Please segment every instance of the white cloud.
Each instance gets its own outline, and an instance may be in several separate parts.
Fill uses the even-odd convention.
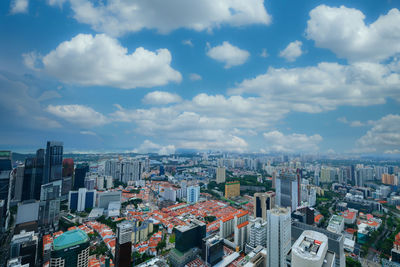
[[[356,151],[364,151],[382,153],[386,153],[395,152],[400,149],[400,115],[394,114],[390,114],[383,117],[379,120],[374,122],[373,127],[367,131],[365,135],[358,139],[356,143]]]
[[[156,144],[154,143],[149,140],[145,140],[138,148],[133,150],[134,153],[139,153],[143,154],[148,153],[157,153],[160,155],[167,155],[174,154],[176,149],[174,145],[160,146],[162,145]]]
[[[179,95],[167,92],[157,91],[156,91],[146,94],[142,101],[143,103],[148,104],[160,105],[174,103],[181,102],[182,100],[180,96]]]
[[[98,135],[94,132],[90,131],[80,131],[80,134],[85,135],[96,136]]]
[[[266,49],[265,48],[261,50],[263,51],[260,53],[260,56],[263,58],[267,58],[269,55]]]
[[[330,63],[322,62],[316,66],[292,68],[269,68],[267,72],[252,79],[247,79],[240,83],[234,88],[228,91],[232,94],[241,94],[245,93],[256,94],[263,96],[271,102],[278,103],[289,108],[293,111],[315,113],[334,109],[338,106],[365,106],[385,103],[385,99],[390,97],[400,101],[400,75],[392,70],[389,66],[375,63],[356,63],[349,65],[341,65],[337,63]]]
[[[111,38],[103,34],[98,34],[94,36],[87,34],[79,34],[70,40],[62,43],[54,50],[42,58],[42,61],[45,72],[53,76],[66,83],[76,84],[88,86],[110,86],[125,89],[129,89],[139,87],[151,87],[165,85],[171,82],[181,82],[181,74],[170,66],[171,60],[171,53],[166,49],[159,49],[155,52],[149,51],[141,47],[137,48],[133,53],[129,54],[127,49],[121,46],[116,39]]]
[[[57,117],[61,118],[73,124],[79,125],[83,128],[89,128],[103,125],[108,123],[108,119],[100,113],[89,107],[81,105],[49,105],[46,110],[50,113]]]
[[[346,117],[341,117],[336,120],[342,123],[347,124],[348,124],[352,127],[360,127],[365,126],[370,122],[364,123],[358,120],[353,121],[349,121]]]
[[[193,73],[191,73],[189,77],[191,81],[197,81],[202,80],[202,78],[199,74]]]
[[[183,39],[182,44],[193,47],[194,46],[191,40],[189,38],[188,40],[184,40]]]
[[[47,0],[47,3],[52,6],[55,6],[62,7],[63,5],[67,0]]]
[[[318,144],[324,139],[321,136],[317,134],[310,136],[303,134],[299,134],[295,133],[286,135],[278,131],[270,131],[272,132],[267,132],[263,134],[264,137],[268,144],[268,151],[277,152],[293,153],[300,152],[315,152],[319,150]]]
[[[280,52],[279,56],[286,59],[287,61],[291,62],[295,61],[298,57],[302,55],[302,48],[301,50],[302,42],[297,40],[295,41],[290,43],[284,50]]]
[[[40,100],[40,102],[56,98],[61,98],[61,96],[58,92],[53,90],[48,90],[50,91],[44,91],[40,96],[38,99],[39,102]]]
[[[74,18],[79,22],[88,24],[96,31],[108,33],[109,35],[118,36],[131,32],[135,32],[145,29],[155,29],[161,33],[166,33],[181,28],[192,29],[196,31],[210,30],[226,25],[235,27],[256,24],[262,24],[266,25],[270,23],[271,19],[264,6],[264,0],[249,0],[245,1],[235,0],[219,0],[217,4],[214,0],[174,0],[168,1],[148,0],[144,1],[138,0],[123,1],[115,0],[110,0],[104,3],[98,4],[94,1],[86,0],[70,0],[71,7],[74,13]]]
[[[22,13],[26,13],[28,12],[28,8],[29,2],[28,0],[12,0],[10,4],[10,13],[13,14]]]
[[[380,16],[376,21],[368,25],[365,24],[365,15],[359,10],[342,6],[338,8],[321,5],[310,11],[310,18],[307,23],[307,27],[306,32],[307,38],[314,40],[317,47],[326,48],[332,51],[341,58],[345,58],[354,61],[380,61],[388,58],[400,52],[400,16],[400,11],[397,9],[392,9],[385,15]]]
[[[39,70],[38,65],[39,64],[42,57],[41,55],[36,52],[28,52],[30,53],[26,53],[22,54],[24,65],[30,69],[35,70]]]
[[[215,47],[210,48],[207,52],[207,56],[217,61],[225,63],[225,68],[230,68],[234,66],[242,65],[246,62],[250,55],[250,53],[235,46],[234,46],[227,41],[224,41],[223,44]]]
[[[152,137],[162,138],[172,144],[179,148],[206,150],[238,151],[239,152],[246,151],[249,147],[244,137],[256,135],[260,131],[268,127],[283,117],[288,111],[286,107],[279,106],[274,103],[268,104],[266,99],[251,97],[246,98],[239,96],[226,97],[221,95],[215,95],[199,94],[191,100],[185,100],[177,104],[166,107],[155,107],[148,109],[125,109],[116,104],[117,110],[109,116],[115,121],[131,123],[135,123],[136,127],[135,131],[145,136]]]

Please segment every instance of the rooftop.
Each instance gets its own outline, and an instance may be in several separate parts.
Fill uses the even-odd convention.
[[[89,239],[86,233],[79,229],[68,231],[55,238],[53,244],[53,249],[56,250],[60,250],[69,247],[81,244],[87,242]]]

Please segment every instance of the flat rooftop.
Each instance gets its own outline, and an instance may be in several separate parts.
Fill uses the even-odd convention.
[[[56,250],[60,250],[66,248],[84,243],[88,241],[89,239],[86,233],[83,231],[79,229],[75,229],[75,230],[68,231],[62,234],[58,237],[54,239],[53,244],[53,249]]]

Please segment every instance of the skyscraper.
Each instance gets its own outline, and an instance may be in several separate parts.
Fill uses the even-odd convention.
[[[89,171],[89,167],[88,163],[81,163],[83,164],[78,164],[75,170],[74,184],[73,188],[75,189],[73,190],[78,190],[80,188],[85,188],[84,183],[87,171],[88,173]]]
[[[266,220],[267,216],[267,210],[269,210],[275,207],[275,192],[271,191],[263,193],[255,193],[254,196],[253,201],[254,213],[254,217],[263,218],[261,219]]]
[[[84,210],[93,208],[95,203],[96,195],[96,190],[88,190],[85,188],[81,188],[77,191],[70,191],[69,194],[69,202],[68,200],[69,205],[69,209],[73,211],[80,211],[78,212],[84,211]]]
[[[216,170],[216,182],[217,184],[224,183],[225,183],[226,179],[226,172],[225,167],[218,167]]]
[[[62,172],[63,152],[63,144],[62,142],[52,141],[48,141],[47,143],[45,159],[44,172],[44,177],[43,184],[57,180],[61,180],[62,176]]]
[[[21,264],[29,264],[29,266],[35,266],[37,260],[38,242],[38,238],[33,231],[29,232],[24,231],[19,234],[13,236],[10,246],[10,258],[16,258],[21,257]]]
[[[286,267],[286,257],[291,248],[291,215],[290,208],[274,208],[267,211],[267,217],[268,231],[267,236],[268,262],[268,266],[281,267]]]
[[[188,187],[187,188],[187,203],[197,203],[199,201],[200,191],[200,186],[190,186]]]
[[[22,200],[26,200],[33,199],[40,200],[40,194],[41,186],[44,181],[44,162],[45,160],[44,149],[38,149],[35,157],[27,158],[25,161],[25,166],[23,183],[22,187],[23,189]]]
[[[276,180],[276,206],[289,207],[293,210],[296,210],[299,205],[300,201],[300,183],[298,175],[291,173],[282,173]]]
[[[131,256],[132,252],[132,240],[133,224],[129,222],[125,221],[117,225],[116,241],[115,258],[115,263],[117,267],[130,267],[132,264],[132,260]]]
[[[10,187],[11,189],[10,182],[12,167],[12,155],[11,151],[0,151],[0,200],[1,204],[0,213],[0,228],[3,230],[7,229],[8,221],[8,214],[9,216],[8,208],[10,200],[11,194]]]

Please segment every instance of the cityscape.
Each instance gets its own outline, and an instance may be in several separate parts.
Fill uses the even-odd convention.
[[[0,266],[11,267],[298,267],[400,267],[400,2],[391,0],[318,0],[296,1],[263,0],[4,0],[0,2],[0,163]]]

